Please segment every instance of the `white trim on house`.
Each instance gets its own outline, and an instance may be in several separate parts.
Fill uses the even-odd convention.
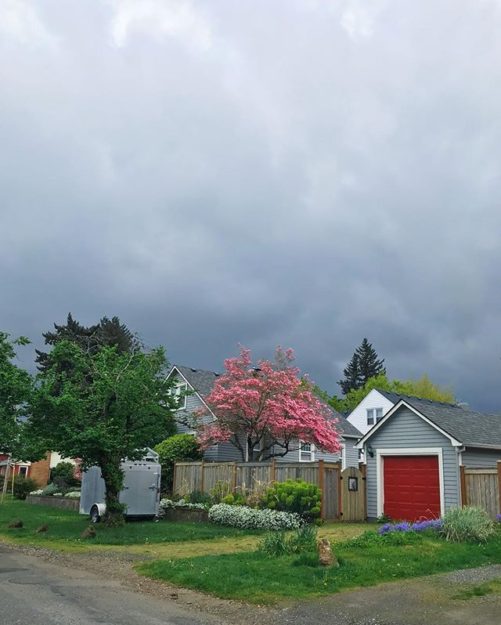
[[[346,449],[346,445],[345,443],[341,443],[341,456],[342,470],[345,470],[347,467],[347,460]]]
[[[365,434],[358,442],[355,446],[361,450],[369,439],[380,427],[384,425],[389,418],[400,408],[404,406],[410,410],[428,424],[450,440],[453,447],[463,447],[462,443],[453,437],[416,409],[404,400],[400,400],[397,404],[396,403],[377,424],[372,427],[370,431]]]
[[[171,376],[174,371],[175,370],[181,377],[186,383],[189,388],[193,391],[207,409],[214,419],[214,420],[218,420],[214,414],[203,398],[196,389],[193,388],[193,387],[186,378],[174,364],[172,368],[168,374],[167,379]]]
[[[315,461],[315,456],[316,448],[314,444],[310,442],[304,441],[300,439],[299,441],[298,458],[299,462],[309,463]],[[310,450],[306,451],[303,451],[302,448],[303,445],[310,445]],[[302,453],[310,455],[308,459],[302,459]]]
[[[377,496],[377,517],[384,515],[384,472],[383,468],[384,456],[400,456],[404,455],[411,456],[417,456],[434,455],[438,457],[439,480],[440,496],[440,503],[441,517],[445,511],[445,495],[444,486],[443,463],[443,452],[442,448],[382,448],[376,450],[376,474]]]

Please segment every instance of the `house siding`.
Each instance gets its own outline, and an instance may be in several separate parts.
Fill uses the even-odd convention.
[[[348,416],[347,420],[363,434],[365,434],[372,428],[367,423],[367,409],[382,408],[384,416],[395,404],[374,388],[354,409]]]
[[[345,466],[342,468],[351,467],[359,467],[359,450],[355,446],[357,439],[348,438],[344,439],[345,449]]]
[[[388,448],[441,448],[443,459],[444,505],[445,510],[460,505],[459,469],[458,454],[447,438],[407,408],[402,407],[369,439],[368,443],[372,448],[375,455],[371,458],[366,451],[367,465],[367,500],[368,518],[377,518],[377,449]]]
[[[477,448],[467,448],[465,452],[462,453],[462,464],[467,468],[497,468],[497,461],[501,461],[501,450],[489,450]]]

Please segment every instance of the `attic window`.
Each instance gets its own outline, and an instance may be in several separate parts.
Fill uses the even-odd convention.
[[[187,382],[178,382],[171,390],[171,394],[176,400],[177,405],[176,410],[186,409],[186,400]]]
[[[367,409],[367,425],[370,426],[374,425],[376,423],[382,419],[383,415],[383,409],[382,407],[380,408],[371,408]]]

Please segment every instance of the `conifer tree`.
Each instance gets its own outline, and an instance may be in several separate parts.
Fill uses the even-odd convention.
[[[386,374],[386,370],[384,366],[384,359],[379,359],[377,354],[372,345],[365,337],[360,345],[355,351],[351,359],[343,371],[344,378],[338,382],[345,396],[351,391],[360,389],[366,384],[369,379],[382,374]]]

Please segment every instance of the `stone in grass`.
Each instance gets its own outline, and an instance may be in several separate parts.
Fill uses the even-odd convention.
[[[23,521],[19,519],[15,519],[8,524],[8,528],[23,528]]]
[[[323,566],[334,566],[338,568],[339,564],[336,557],[332,552],[330,541],[326,538],[319,539],[317,544],[319,557],[319,563]]]
[[[43,524],[36,529],[36,533],[43,533],[48,531],[48,526],[47,524]]]
[[[91,526],[89,526],[82,532],[80,536],[85,539],[90,538],[94,538],[96,535],[96,530]]]

